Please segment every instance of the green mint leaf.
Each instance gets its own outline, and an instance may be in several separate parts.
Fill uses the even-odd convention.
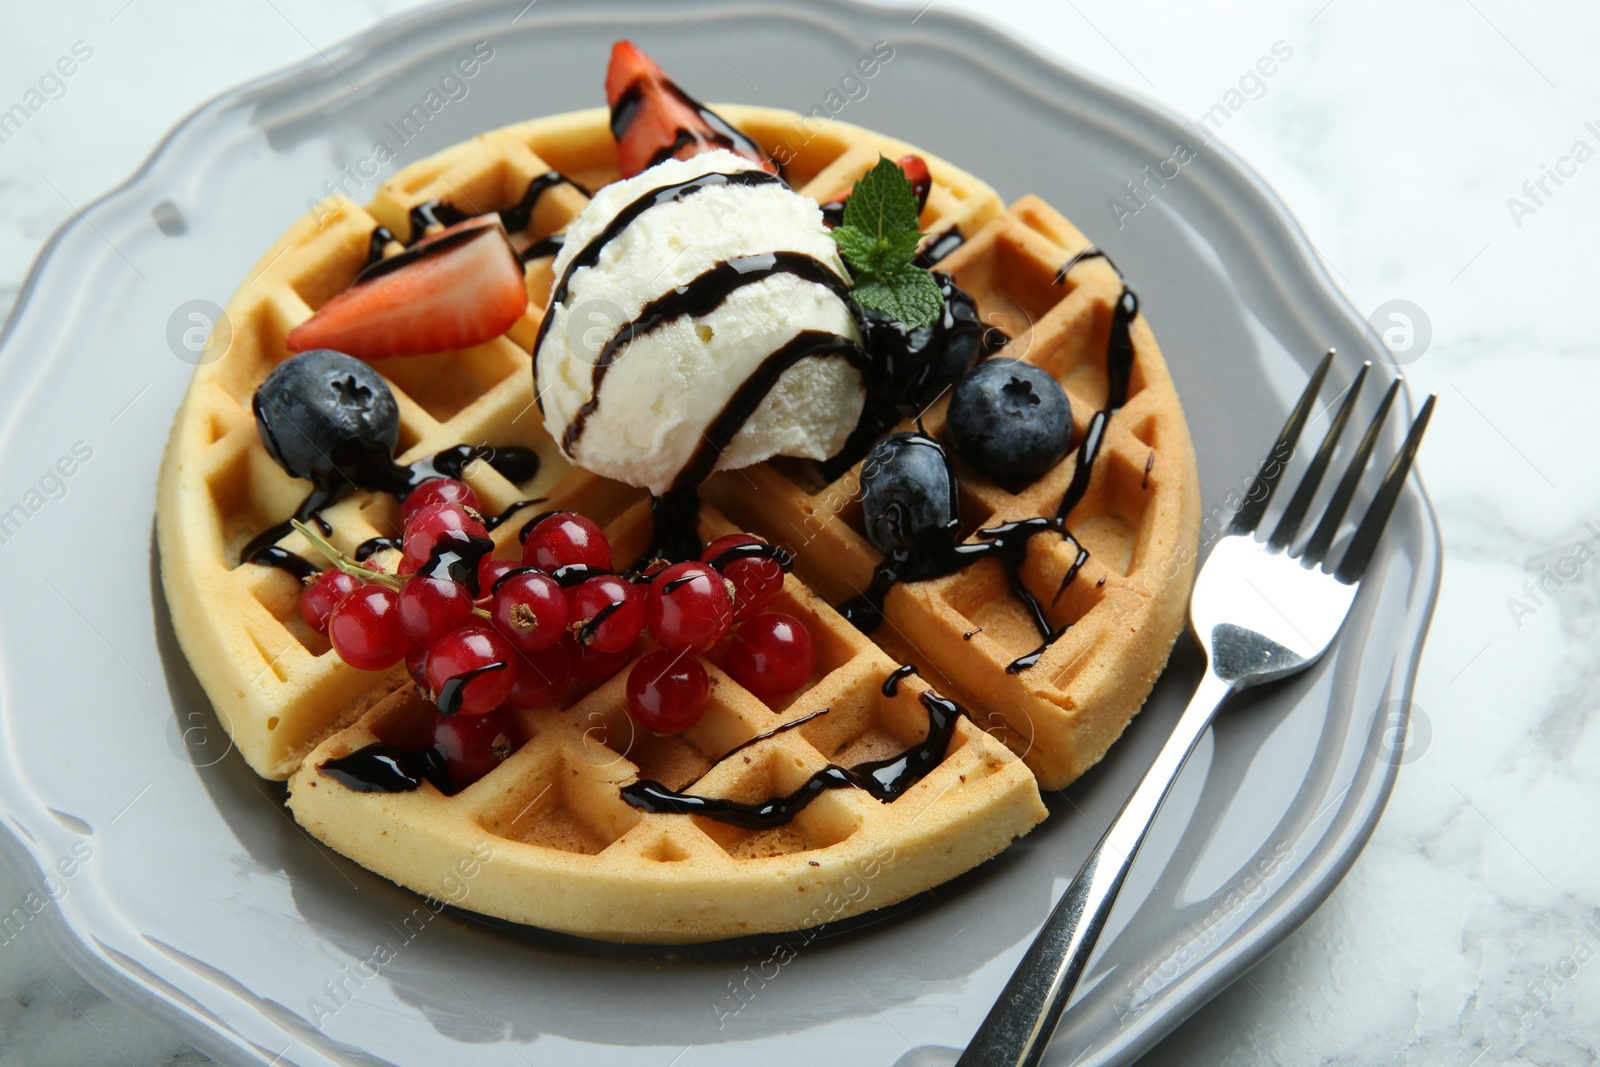
[[[855,183],[845,203],[842,223],[832,231],[838,250],[854,274],[853,296],[862,306],[872,307],[914,328],[933,322],[942,312],[944,303],[940,288],[929,273],[914,263],[920,239],[917,198],[911,182],[898,165],[883,157]]]
[[[920,235],[915,232],[878,236],[874,236],[853,227],[840,225],[833,232],[835,241],[842,255],[857,273],[874,274],[890,273],[909,265],[916,255]]]
[[[877,244],[876,238],[853,227],[842,225],[832,231],[833,237],[841,254],[848,264],[857,272],[868,273],[877,271],[881,267],[874,255]]]
[[[884,248],[883,257],[884,269],[890,270],[905,266],[910,266],[915,258],[922,236],[913,225],[910,229],[897,231],[880,238],[880,247]]]
[[[890,273],[865,275],[858,279],[852,291],[857,302],[888,314],[913,329],[933,322],[943,312],[944,300],[938,284],[927,271],[908,265]]]
[[[903,249],[910,234],[913,255],[917,236],[918,214],[916,194],[910,181],[896,164],[881,156],[878,163],[856,182],[845,204],[842,224],[875,238],[886,239],[895,249]]]

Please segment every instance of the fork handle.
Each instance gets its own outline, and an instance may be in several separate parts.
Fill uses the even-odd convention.
[[[1159,808],[1218,707],[1233,691],[1234,683],[1221,679],[1208,668],[1191,701],[1140,783],[1083,864],[1021,960],[1002,993],[958,1061],[956,1067],[1032,1067],[1041,1061],[1050,1039],[1106,923],[1117,896]]]

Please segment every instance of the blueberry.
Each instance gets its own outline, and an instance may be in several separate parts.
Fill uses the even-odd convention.
[[[945,309],[940,319],[915,329],[874,308],[859,308],[857,312],[866,347],[878,363],[879,372],[876,378],[875,399],[894,405],[902,416],[910,417],[926,407],[963,376],[983,352],[985,330],[971,296],[954,283],[947,273],[933,272],[945,298]]]
[[[1001,485],[1018,488],[1043,476],[1067,455],[1072,443],[1073,426],[1069,399],[1059,383],[1041,368],[1014,359],[996,358],[979,364],[955,386],[948,411],[948,425],[952,443],[959,454]]]
[[[257,390],[252,404],[260,437],[269,454],[291,475],[321,483],[348,480],[375,462],[388,462],[399,436],[399,408],[389,388],[369,364],[339,352],[320,348],[295,355],[276,367]]]
[[[947,388],[960,381],[980,358],[987,353],[991,334],[1003,344],[1005,339],[998,331],[990,331],[980,319],[975,303],[969,294],[954,284],[951,278],[941,272],[935,272],[945,296],[946,308],[942,324],[947,339],[938,357],[931,362],[927,394],[924,404],[931,403]]]
[[[884,555],[925,556],[953,543],[959,526],[955,475],[946,452],[938,442],[920,433],[898,432],[881,439],[872,449],[864,462],[861,475],[865,529],[870,542]]]

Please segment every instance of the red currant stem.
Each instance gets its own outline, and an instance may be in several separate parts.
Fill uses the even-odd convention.
[[[400,575],[373,569],[357,562],[337,548],[316,530],[296,519],[291,519],[291,526],[303,536],[337,569],[369,584],[377,585],[398,592],[404,587],[406,579]],[[488,610],[474,605],[473,614],[482,619],[492,621],[492,615]]]
[[[315,529],[297,519],[290,519],[291,526],[304,537],[337,569],[368,584],[373,584],[397,592],[404,587],[404,580],[401,576],[373,569],[357,562],[337,548]]]

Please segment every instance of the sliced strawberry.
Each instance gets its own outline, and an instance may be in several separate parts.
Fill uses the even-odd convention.
[[[772,174],[778,170],[751,139],[686,93],[670,79],[658,65],[629,40],[618,40],[613,47],[606,77],[606,92],[611,111],[611,128],[618,145],[618,160],[624,179],[668,158],[686,159],[711,149],[724,148],[760,164]]]
[[[361,271],[354,283],[289,333],[286,343],[290,351],[330,348],[364,359],[414,355],[472,347],[504,334],[525,312],[528,302],[522,265],[496,216],[486,216],[461,222]]]
[[[925,207],[931,188],[931,176],[926,162],[918,155],[908,154],[895,162],[912,184],[917,197],[919,213]],[[821,203],[825,223],[830,229],[841,223],[845,201],[853,190],[853,183]]]

